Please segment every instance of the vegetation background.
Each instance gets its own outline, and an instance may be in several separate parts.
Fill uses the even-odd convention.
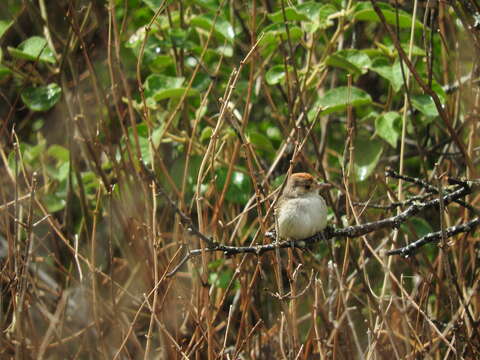
[[[422,186],[384,177],[385,167],[422,179],[442,191],[450,191],[444,177],[475,179],[478,175],[479,126],[478,61],[480,53],[480,8],[476,0],[442,1],[374,1],[334,0],[323,1],[131,0],[90,1],[86,0],[4,0],[0,2],[0,266],[0,357],[22,359],[386,359],[480,359],[479,240],[474,229],[426,246],[407,259],[386,256],[386,251],[412,242],[429,233],[475,219],[478,194],[469,195],[470,211],[455,204],[445,209],[431,209],[411,217],[397,229],[383,229],[358,238],[318,241],[305,249],[283,249],[262,254],[226,256],[221,252],[201,252],[169,274],[189,251],[210,246],[188,228],[192,225],[216,242],[233,246],[272,243],[264,234],[274,225],[272,206],[287,171],[307,171],[335,185],[326,195],[330,210],[329,223],[338,228],[386,218],[410,205],[409,197],[421,202],[436,196]],[[156,182],[147,173],[142,163],[155,174]]]

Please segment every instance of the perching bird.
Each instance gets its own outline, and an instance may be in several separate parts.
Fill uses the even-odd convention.
[[[282,194],[278,201],[275,211],[278,225],[278,230],[280,238],[285,239],[298,240],[308,238],[325,229],[327,222],[327,207],[324,199],[319,193],[320,190],[330,187],[330,184],[316,182],[312,175],[305,173],[294,173],[289,178]]]

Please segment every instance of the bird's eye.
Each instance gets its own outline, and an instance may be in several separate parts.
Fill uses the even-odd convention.
[[[306,184],[305,187],[306,190],[310,190],[311,186],[312,185]]]

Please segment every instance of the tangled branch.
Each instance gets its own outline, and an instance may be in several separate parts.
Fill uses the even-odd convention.
[[[445,206],[453,202],[457,203],[478,214],[477,210],[460,199],[471,193],[477,184],[471,181],[463,181],[451,178],[448,179],[449,184],[455,187],[451,190],[445,191],[442,197],[423,202],[411,200],[404,203],[409,206],[397,215],[363,224],[337,229],[328,227],[323,231],[311,237],[298,241],[283,241],[266,244],[250,246],[229,246],[218,243],[199,231],[190,218],[180,210],[173,200],[169,197],[163,186],[146,166],[142,164],[143,171],[147,179],[155,183],[159,195],[165,198],[168,203],[180,217],[183,224],[191,234],[196,236],[206,244],[206,248],[189,250],[175,267],[169,272],[168,276],[173,276],[189,260],[206,252],[223,252],[226,257],[241,254],[252,254],[260,256],[267,252],[280,248],[293,248],[304,249],[309,245],[321,241],[325,241],[337,237],[355,238],[381,229],[390,228],[394,229],[398,228],[411,217],[429,208],[440,208],[441,202]],[[427,243],[438,241],[443,237],[441,231],[427,235],[405,247],[389,251],[387,255],[400,255],[408,257]],[[391,170],[387,170],[385,176],[411,182],[424,188],[430,193],[439,194],[438,189],[422,180],[398,174]],[[480,224],[480,218],[477,217],[465,224],[445,229],[444,236],[448,238],[460,233],[470,232]],[[269,232],[264,235],[272,239],[276,237],[275,232]]]

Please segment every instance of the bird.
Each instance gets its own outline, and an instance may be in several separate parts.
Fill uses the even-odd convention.
[[[318,191],[331,187],[330,183],[318,183],[311,174],[303,172],[291,174],[279,199],[275,208],[275,212],[278,229],[278,234],[281,239],[296,240],[300,240],[308,238],[325,229],[327,225],[327,206],[325,201]]]

